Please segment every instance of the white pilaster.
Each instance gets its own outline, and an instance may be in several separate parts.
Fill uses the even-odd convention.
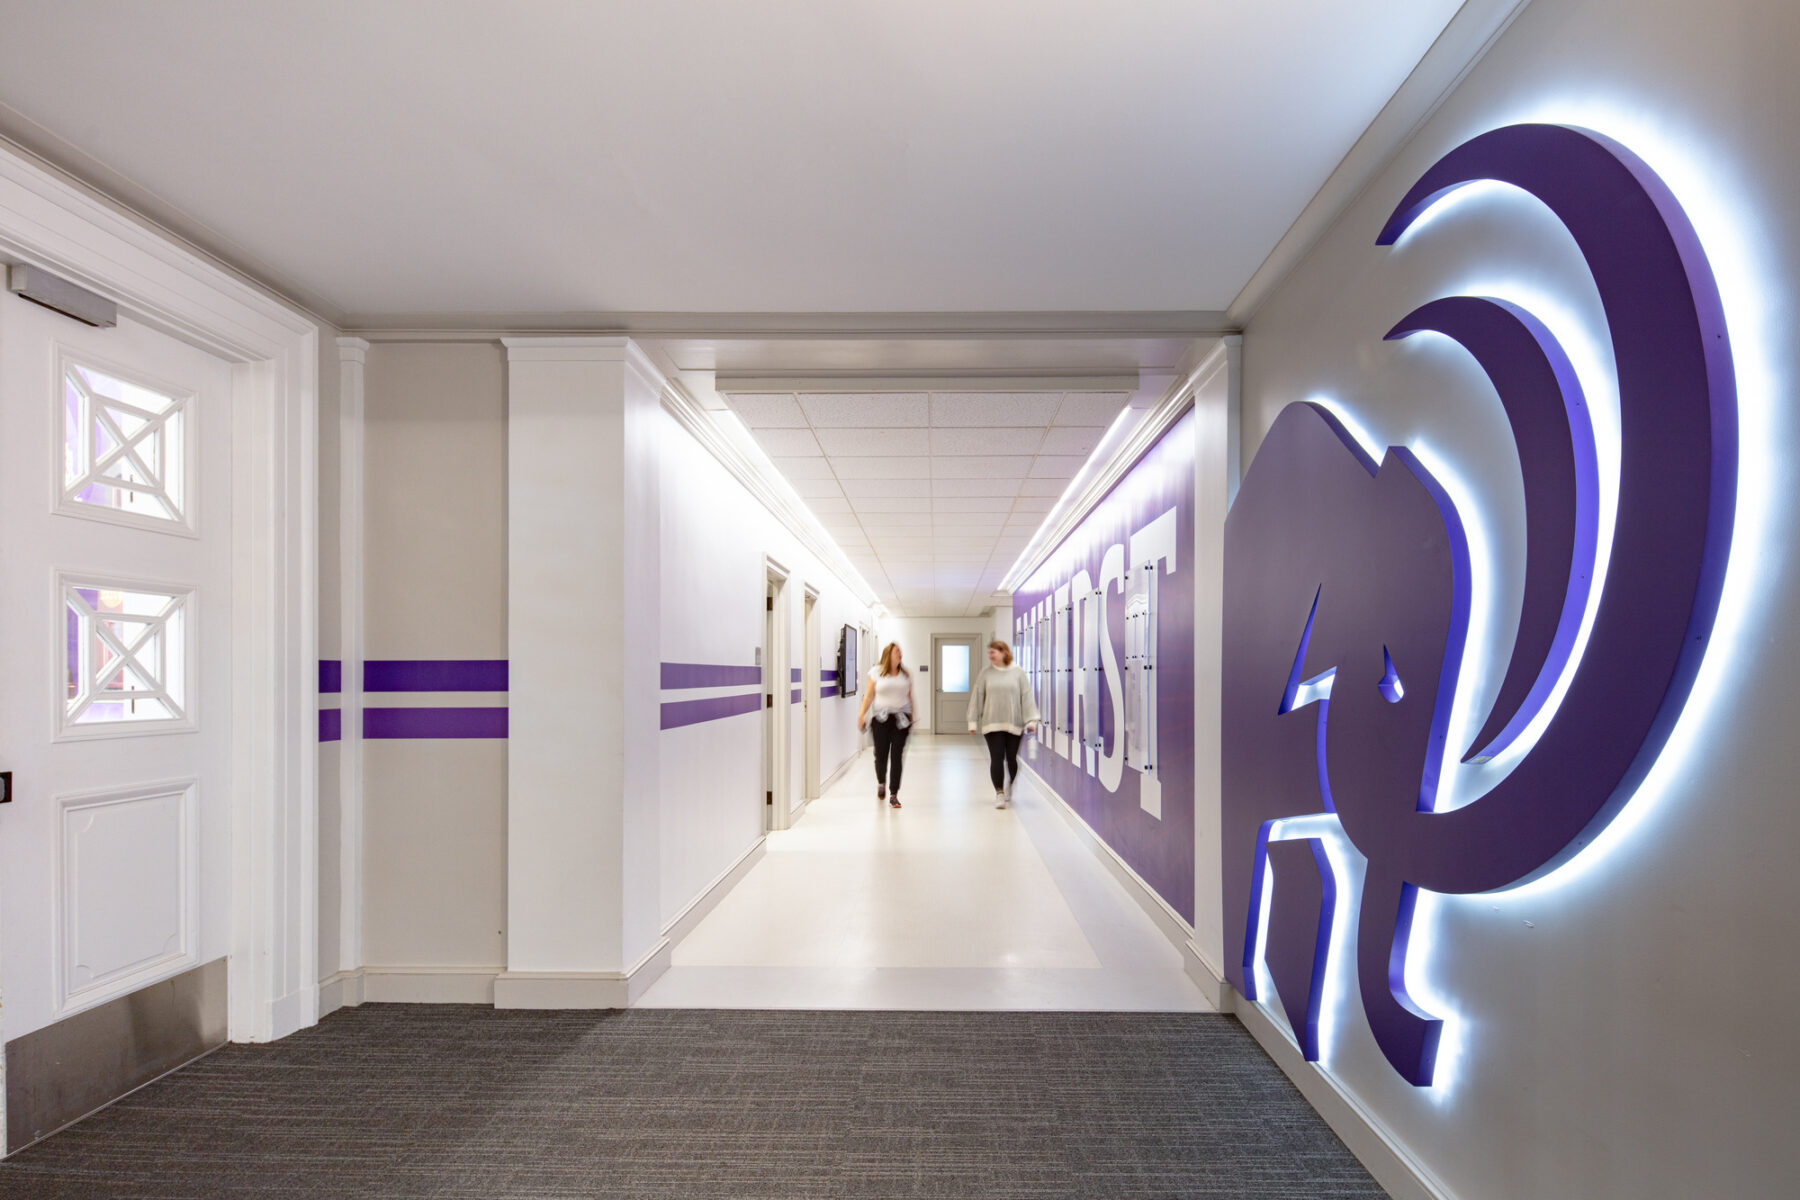
[[[642,350],[626,337],[508,338],[510,741],[508,755],[508,970],[495,981],[497,1007],[594,1007],[624,1005],[668,960],[658,912],[660,763],[660,398],[665,379]]]
[[[362,667],[364,658],[363,570],[364,496],[365,365],[369,342],[357,337],[338,337],[340,367],[339,426],[340,483],[339,488],[340,652],[342,656],[341,733],[339,756],[340,842],[340,920],[338,972],[352,972],[362,967],[363,823]]]

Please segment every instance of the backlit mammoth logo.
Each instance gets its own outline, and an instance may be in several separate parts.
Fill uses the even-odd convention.
[[[1439,199],[1464,184],[1492,179],[1521,189],[1545,205],[1571,233],[1596,283],[1616,358],[1620,413],[1618,513],[1602,578],[1596,578],[1600,539],[1596,453],[1586,401],[1566,355],[1542,323],[1515,305],[1463,295],[1432,301],[1400,320],[1389,339],[1429,330],[1451,337],[1482,366],[1506,412],[1523,471],[1527,562],[1519,628],[1495,702],[1472,746],[1446,745],[1470,618],[1470,562],[1461,519],[1446,490],[1406,448],[1390,447],[1376,464],[1326,409],[1291,404],[1268,431],[1226,524],[1224,678],[1225,915],[1231,984],[1256,1000],[1258,944],[1301,1049],[1314,1060],[1338,879],[1318,837],[1281,837],[1280,820],[1332,812],[1367,864],[1354,942],[1361,1003],[1375,1039],[1394,1068],[1417,1086],[1431,1083],[1441,1022],[1407,995],[1406,960],[1418,889],[1459,895],[1504,889],[1556,869],[1596,835],[1630,797],[1663,747],[1693,685],[1717,612],[1732,530],[1737,468],[1736,388],[1719,293],[1694,230],[1666,186],[1627,148],[1585,129],[1520,124],[1479,135],[1436,162],[1402,199],[1377,240],[1388,246]],[[1510,749],[1524,756],[1485,796],[1446,812],[1437,803],[1446,752],[1477,761]],[[1578,646],[1594,589],[1599,598],[1584,647]]]

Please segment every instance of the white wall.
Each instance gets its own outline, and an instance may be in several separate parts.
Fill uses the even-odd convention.
[[[918,673],[920,665],[931,665],[932,636],[940,634],[967,634],[979,637],[983,643],[997,637],[1012,643],[1010,604],[988,617],[963,617],[883,618],[877,627],[876,648],[866,655],[862,664],[864,675],[878,663],[880,650],[890,641],[900,643],[903,661],[914,674],[915,729],[920,732],[933,732],[931,692],[933,673]],[[978,671],[984,661],[985,649],[978,651],[972,670]],[[1003,630],[999,624],[1002,611],[1007,628]],[[967,730],[957,729],[948,732],[960,734]]]
[[[366,373],[366,488],[364,513],[365,645],[369,659],[503,659],[507,657],[506,444],[503,349],[494,343],[377,343],[368,349]],[[505,883],[506,741],[495,739],[372,740],[364,743],[364,965],[474,968],[497,972],[505,963]],[[506,704],[506,694],[371,695],[369,704]]]
[[[872,625],[871,612],[690,435],[665,414],[662,420],[663,478],[662,521],[662,662],[751,666],[763,641],[766,556],[790,570],[785,601],[791,671],[804,662],[804,590],[817,588],[819,645],[810,648],[826,671],[835,668],[838,631],[845,625]],[[673,919],[760,839],[763,831],[762,716],[748,713],[662,731],[662,902],[664,923]],[[820,699],[820,776],[823,781],[858,752],[854,697]],[[788,794],[790,810],[804,800],[804,725],[801,705],[790,704]],[[705,694],[668,692],[662,699],[679,700]]]
[[[1794,933],[1800,886],[1791,851],[1799,843],[1800,703],[1790,683],[1800,669],[1800,628],[1790,618],[1799,544],[1794,487],[1800,213],[1792,200],[1800,170],[1799,6],[1788,0],[1721,0],[1705,5],[1629,0],[1543,0],[1527,8],[1416,137],[1250,320],[1244,340],[1244,449],[1247,462],[1281,406],[1320,393],[1337,397],[1380,442],[1428,441],[1478,499],[1498,551],[1499,619],[1470,649],[1493,660],[1510,643],[1523,567],[1521,484],[1502,415],[1477,367],[1446,345],[1383,344],[1386,327],[1427,298],[1474,290],[1551,298],[1557,334],[1604,338],[1596,295],[1567,236],[1528,202],[1498,194],[1452,207],[1391,251],[1372,244],[1392,204],[1433,160],[1476,133],[1521,119],[1580,123],[1625,142],[1665,178],[1696,223],[1723,290],[1740,383],[1744,482],[1726,600],[1698,688],[1659,767],[1605,839],[1548,883],[1511,894],[1443,900],[1430,973],[1433,1006],[1451,1016],[1435,1088],[1411,1088],[1379,1056],[1350,993],[1320,1079],[1350,1095],[1447,1195],[1465,1198],[1757,1198],[1792,1195],[1800,1175],[1800,1043],[1791,1014],[1800,983]],[[1613,387],[1604,352],[1589,376]]]

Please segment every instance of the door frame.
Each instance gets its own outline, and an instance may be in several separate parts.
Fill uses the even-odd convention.
[[[791,688],[790,569],[773,558],[764,556],[764,592],[773,591],[772,603],[768,610],[764,651],[764,691],[766,696],[767,734],[764,744],[766,769],[765,774],[772,796],[762,807],[766,810],[765,831],[785,830],[791,826],[792,802],[790,779],[791,732],[789,692]]]
[[[231,949],[228,960],[229,1036],[233,1041],[271,1041],[317,1021],[317,498],[320,324],[93,193],[0,142],[0,259],[37,266],[113,300],[123,314],[217,356],[231,365],[233,552],[232,655]],[[32,797],[50,793],[22,780]]]
[[[939,648],[941,644],[969,644],[971,648],[968,678],[971,692],[975,680],[985,662],[981,657],[985,639],[978,633],[932,633],[930,644],[931,648],[930,669],[931,680],[930,699],[932,726],[931,732],[935,735],[951,732],[960,735],[966,735],[966,727],[960,725],[954,730],[946,731],[941,727],[940,714],[937,706],[941,677],[941,658]]]
[[[803,756],[805,776],[804,799],[808,802],[819,797],[821,789],[820,732],[820,717],[819,702],[821,698],[820,660],[820,635],[821,631],[819,591],[808,584],[803,593],[803,660],[801,668],[801,679],[804,731],[804,749]]]

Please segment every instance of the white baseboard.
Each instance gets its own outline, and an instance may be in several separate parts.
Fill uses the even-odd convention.
[[[363,1001],[379,1003],[452,1003],[487,1005],[493,1003],[495,978],[500,972],[499,968],[486,969],[460,966],[449,967],[408,965],[404,966],[377,965],[361,968]]]
[[[1257,1004],[1239,1002],[1233,1014],[1253,1036],[1393,1200],[1458,1200],[1458,1196],[1412,1155],[1386,1127],[1332,1076],[1305,1059],[1291,1035]]]
[[[822,795],[838,782],[860,759],[865,749],[859,746],[856,752],[842,761],[827,778],[821,781],[818,792]]]
[[[758,837],[738,859],[728,867],[667,924],[663,931],[663,938],[672,945],[679,942],[699,924],[756,864],[766,854],[766,834]]]
[[[630,967],[618,972],[502,972],[493,980],[493,1005],[499,1009],[604,1009],[629,1007],[669,968],[673,944],[666,938],[659,938],[655,946]]]
[[[1076,834],[1079,840],[1114,876],[1181,954],[1184,969],[1216,1011],[1225,1012],[1233,1011],[1234,991],[1224,979],[1222,970],[1202,953],[1195,941],[1195,932],[1189,923],[1178,913],[1076,813],[1048,782],[1021,757],[1020,769],[1030,775],[1036,786]]]
[[[305,990],[297,990],[272,1002],[270,1010],[270,1040],[278,1040],[315,1023],[309,1016],[312,998]]]
[[[321,1019],[340,1008],[360,1006],[364,1001],[364,972],[360,969],[350,971],[340,971],[320,982],[319,1015]]]

